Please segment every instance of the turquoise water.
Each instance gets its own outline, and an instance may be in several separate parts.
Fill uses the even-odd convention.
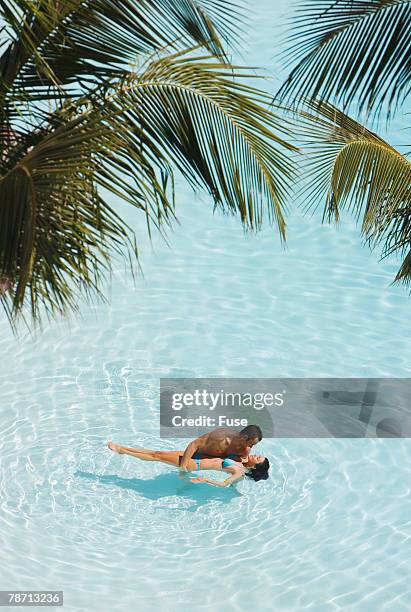
[[[36,337],[13,338],[3,317],[0,324],[0,348],[2,352],[2,409],[0,419],[0,538],[2,554],[0,589],[64,589],[66,611],[180,610],[189,607],[198,610],[385,610],[411,610],[409,559],[411,555],[410,444],[406,440],[263,440],[260,450],[272,461],[271,479],[257,484],[247,481],[227,490],[182,482],[172,468],[111,454],[104,446],[109,438],[128,445],[170,449],[183,448],[174,441],[159,440],[159,378],[171,376],[302,376],[409,376],[411,356],[409,337],[410,301],[404,289],[390,286],[397,262],[380,262],[362,246],[354,222],[348,217],[339,229],[320,225],[318,216],[304,217],[295,205],[290,214],[287,251],[282,250],[275,231],[267,228],[257,236],[244,236],[238,220],[213,212],[207,197],[194,196],[182,183],[178,187],[178,213],[180,222],[169,236],[170,248],[157,239],[152,247],[145,236],[144,219],[125,209],[125,214],[140,238],[144,276],[134,283],[119,263],[110,290],[110,303],[82,307],[82,316],[67,323],[53,323]],[[276,36],[275,23],[287,4],[262,2],[251,21],[245,56],[250,64],[269,66]],[[393,142],[406,142],[401,118],[389,128]]]

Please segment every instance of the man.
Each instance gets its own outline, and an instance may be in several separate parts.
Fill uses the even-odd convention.
[[[202,457],[219,457],[224,458],[230,456],[246,457],[250,453],[250,448],[262,440],[262,432],[259,426],[255,425],[249,425],[239,432],[232,429],[224,428],[220,428],[201,436],[194,440],[187,446],[181,459],[180,470],[188,472],[188,463],[191,458],[198,459]]]

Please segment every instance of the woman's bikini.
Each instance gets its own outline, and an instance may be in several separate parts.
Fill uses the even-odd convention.
[[[223,469],[232,466],[237,466],[239,462],[233,458],[237,458],[237,455],[229,455],[229,456],[221,460],[221,469]],[[203,457],[200,453],[196,453],[191,457],[196,463],[197,471],[201,471],[201,459],[208,459],[211,457]],[[179,457],[179,462],[181,465],[182,456],[181,454]]]
[[[232,466],[234,466],[233,465],[238,467],[238,463],[240,463],[231,457],[237,457],[237,455],[231,455],[228,457],[223,459],[221,465],[222,469]]]

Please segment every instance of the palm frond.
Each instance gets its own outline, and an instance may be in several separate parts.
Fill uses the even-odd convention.
[[[411,0],[305,0],[300,3],[300,10],[293,21],[294,26],[289,37],[289,47],[285,55],[294,66],[278,93],[279,99],[297,101],[301,99],[328,99],[335,102],[345,110],[353,102],[358,103],[361,111],[379,113],[385,104],[388,116],[409,95],[411,87]]]
[[[301,125],[301,135],[304,142],[303,152],[307,155],[303,173],[310,186],[305,188],[308,206],[316,205],[325,200],[324,218],[338,221],[343,208],[352,211],[358,221],[362,216],[362,233],[372,248],[382,246],[382,257],[394,254],[402,256],[404,260],[395,280],[407,283],[411,282],[411,171],[411,162],[385,141],[328,102],[305,101],[307,110],[300,109]]]
[[[220,38],[220,31],[226,38],[233,33],[230,22],[238,19],[238,11],[233,10],[230,2],[202,2],[198,0],[82,0],[0,0],[0,14],[12,33],[10,44],[0,61],[3,84],[9,86],[20,75],[20,85],[26,88],[43,87],[59,84],[78,84],[79,79],[95,83],[99,78],[118,73],[126,63],[135,62],[138,55],[173,45],[184,47],[194,43],[205,46],[210,53],[222,55],[224,51]],[[215,23],[207,14],[208,7],[216,18]]]
[[[245,20],[245,6],[242,2],[226,0],[222,3],[221,0],[196,0],[196,4],[206,20],[211,21],[219,35],[225,42],[230,49],[235,48],[238,43],[243,32],[243,24]]]
[[[100,291],[104,272],[110,272],[110,258],[113,251],[131,254],[137,252],[133,234],[109,204],[109,198],[101,194],[114,194],[140,210],[150,227],[160,230],[174,218],[174,169],[178,168],[195,189],[200,185],[212,195],[215,205],[240,216],[244,226],[251,229],[260,227],[266,209],[270,219],[278,224],[281,237],[285,235],[285,197],[295,171],[288,154],[296,149],[286,141],[291,127],[273,113],[270,96],[237,80],[243,72],[236,67],[220,63],[215,57],[193,57],[193,48],[170,56],[150,60],[139,72],[129,73],[126,79],[104,83],[91,94],[66,102],[50,116],[42,128],[19,131],[6,127],[0,134],[2,157],[0,176],[0,286],[10,287],[3,299],[9,306],[9,313],[12,320],[29,305],[34,320],[40,319],[43,309],[52,316],[74,308],[80,294],[92,295]]]
[[[9,290],[2,298],[5,305],[11,303],[10,314],[15,319],[29,304],[33,320],[41,320],[42,309],[52,317],[56,312],[63,314],[75,308],[80,294],[87,296],[99,294],[103,278],[111,269],[111,258],[114,253],[136,255],[137,251],[133,232],[101,194],[102,187],[140,209],[157,226],[173,214],[173,207],[167,192],[167,181],[157,177],[159,171],[165,179],[170,172],[166,162],[157,151],[155,169],[141,151],[135,150],[133,140],[128,137],[127,130],[113,131],[114,120],[109,125],[97,108],[90,107],[77,110],[72,120],[73,109],[68,109],[60,127],[53,126],[46,132],[33,135],[32,143],[17,160],[12,153],[3,168],[3,174],[0,178],[0,277],[8,282]]]
[[[194,187],[204,186],[212,196],[216,205],[240,215],[245,226],[251,229],[261,227],[264,209],[268,211],[269,220],[277,223],[281,236],[285,236],[284,211],[287,191],[294,176],[294,169],[288,153],[297,149],[286,140],[291,135],[291,125],[270,108],[271,98],[252,86],[243,84],[238,80],[240,76],[253,76],[245,74],[238,67],[223,65],[211,57],[192,57],[188,52],[179,52],[151,62],[138,74],[130,74],[128,80],[123,82],[113,103],[120,106],[136,131],[144,130],[145,135],[162,150],[171,164],[175,165]]]

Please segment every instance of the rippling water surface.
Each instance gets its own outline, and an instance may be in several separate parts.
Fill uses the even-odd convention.
[[[114,275],[109,304],[82,308],[82,317],[65,324],[52,324],[36,337],[13,338],[3,318],[0,325],[0,348],[2,352],[2,406],[0,418],[0,538],[2,554],[0,589],[63,589],[67,611],[181,610],[371,610],[411,610],[410,571],[410,478],[411,450],[408,440],[266,440],[259,446],[272,462],[271,479],[257,484],[247,481],[228,491],[181,481],[172,468],[111,454],[104,446],[110,438],[128,445],[175,449],[185,445],[158,439],[159,378],[169,376],[401,376],[409,376],[411,345],[409,341],[409,300],[404,289],[390,286],[397,263],[381,262],[362,247],[353,221],[348,218],[340,229],[320,225],[318,217],[306,218],[294,208],[289,220],[289,249],[282,250],[274,230],[266,229],[258,236],[244,236],[237,220],[213,213],[206,198],[194,197],[182,184],[177,192],[180,223],[170,235],[171,248],[156,240],[153,250],[144,235],[144,220],[127,210],[126,215],[141,237],[142,262],[145,276],[134,284],[120,266]],[[249,63],[268,66],[267,48],[273,48],[275,9],[263,1],[251,24]],[[392,128],[391,136],[402,139],[401,122]]]

